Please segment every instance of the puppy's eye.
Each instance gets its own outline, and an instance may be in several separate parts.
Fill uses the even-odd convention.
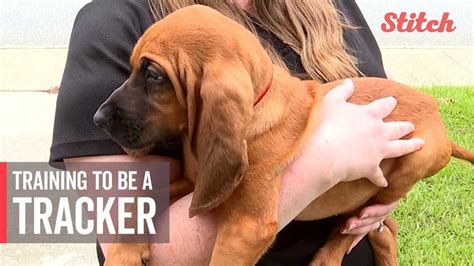
[[[147,69],[147,73],[146,75],[147,81],[155,83],[162,83],[168,81],[168,79],[166,76],[161,73],[157,73],[156,71],[149,68]]]
[[[157,73],[155,73],[152,71],[148,70],[146,76],[148,80],[150,80],[159,81],[163,79],[163,76]]]

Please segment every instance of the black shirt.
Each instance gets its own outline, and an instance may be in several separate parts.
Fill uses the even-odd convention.
[[[106,133],[94,125],[92,118],[100,104],[130,76],[129,58],[136,42],[142,34],[153,22],[146,0],[130,0],[116,1],[96,0],[83,7],[77,15],[71,35],[67,60],[58,96],[50,158],[52,162],[61,161],[65,158],[89,156],[125,154],[120,146],[111,140]],[[331,228],[334,224],[334,218],[320,221],[302,222],[293,221],[280,232],[274,245],[260,261],[258,265],[307,265],[319,247],[323,245]],[[350,49],[358,59],[358,67],[365,76],[385,77],[380,51],[374,38],[356,3],[352,0],[337,0],[335,5],[344,14],[351,24],[359,28],[345,32],[344,38]],[[262,31],[261,36],[272,43],[293,73],[304,73],[299,56],[289,47],[273,35]],[[344,260],[351,265],[369,265],[374,263],[371,249],[366,240],[361,242]],[[176,151],[155,150],[154,154],[174,156]]]

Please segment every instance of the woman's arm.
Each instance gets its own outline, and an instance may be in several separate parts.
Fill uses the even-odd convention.
[[[417,139],[402,141],[396,140],[414,130],[413,125],[405,122],[385,123],[381,120],[392,111],[396,104],[392,98],[380,100],[366,106],[358,106],[345,102],[353,92],[353,83],[347,82],[342,86],[334,89],[323,99],[323,113],[324,118],[322,123],[300,156],[285,172],[282,178],[279,201],[278,217],[280,229],[287,225],[290,221],[316,198],[341,181],[350,181],[366,175],[373,183],[382,185],[387,184],[379,168],[380,161],[385,158],[403,155],[416,150],[422,146],[423,142]],[[191,201],[192,195],[187,195],[172,205],[169,212],[170,222],[170,243],[152,245],[152,260],[153,264],[170,265],[185,265],[206,264],[210,258],[216,234],[216,218],[213,212],[188,219],[188,211]],[[94,161],[95,157],[75,159],[81,161]],[[106,161],[114,160],[116,156],[100,157]],[[107,254],[107,245],[102,245],[105,254]]]
[[[390,204],[385,205],[379,204],[372,205],[365,208],[361,210],[357,216],[350,217],[345,223],[345,227],[341,233],[346,234],[350,234],[357,235],[353,242],[348,251],[348,254],[370,231],[376,230],[385,219],[395,210],[398,205],[399,201],[397,201]],[[393,76],[391,72],[385,67],[384,73],[386,73],[387,79],[393,80]]]

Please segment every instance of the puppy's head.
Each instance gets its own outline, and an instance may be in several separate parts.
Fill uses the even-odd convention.
[[[108,132],[116,142],[126,149],[132,151],[142,150],[157,145],[161,147],[170,148],[176,147],[180,142],[183,130],[185,129],[186,117],[186,110],[178,102],[174,88],[166,72],[157,64],[147,59],[143,59],[138,67],[127,81],[112,94],[100,107],[93,118],[96,125]]]
[[[131,56],[132,73],[129,79],[105,101],[94,116],[95,123],[106,131],[124,148],[134,150],[146,149],[155,145],[173,146],[185,136],[189,141],[192,151],[198,162],[198,174],[192,204],[190,210],[190,216],[212,209],[224,201],[238,185],[248,165],[246,139],[247,126],[251,123],[254,102],[264,87],[273,77],[273,66],[269,57],[255,36],[237,23],[214,10],[203,6],[191,6],[177,11],[150,27],[139,40]]]

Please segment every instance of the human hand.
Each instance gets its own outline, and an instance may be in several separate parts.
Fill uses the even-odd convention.
[[[352,181],[364,177],[369,179],[373,184],[383,187],[388,186],[379,164],[383,159],[399,157],[420,149],[424,143],[423,139],[415,138],[404,140],[399,139],[415,130],[414,124],[407,122],[386,122],[382,120],[393,111],[397,103],[396,98],[390,97],[377,100],[367,105],[357,105],[346,102],[354,92],[354,86],[351,80],[346,80],[343,84],[333,89],[324,96],[320,110],[321,122],[319,127],[308,145],[316,145],[314,157],[325,162],[333,172],[331,176],[341,181]]]
[[[362,209],[358,216],[351,217],[346,221],[344,229],[340,232],[343,234],[351,234],[356,236],[347,253],[348,253],[362,240],[365,235],[371,231],[377,230],[381,225],[386,218],[393,212],[398,205],[399,201],[397,201],[390,204],[385,205],[379,204],[372,205]]]

